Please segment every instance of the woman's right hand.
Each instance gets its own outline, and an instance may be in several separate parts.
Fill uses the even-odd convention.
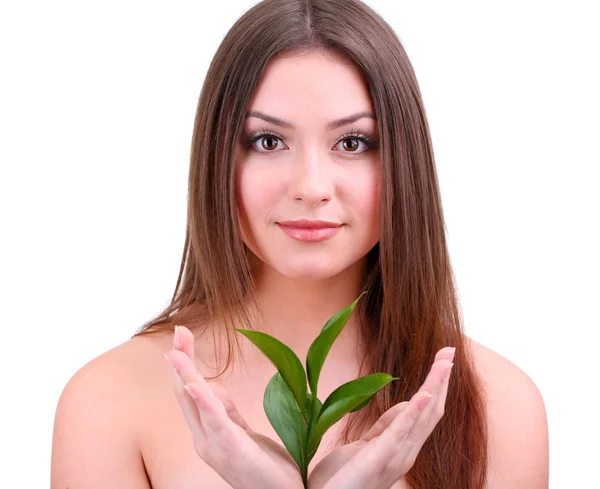
[[[241,416],[226,390],[216,383],[209,383],[197,372],[194,362],[194,337],[189,329],[179,326],[174,336],[174,349],[165,354],[174,366],[173,378],[175,394],[189,426],[197,454],[228,483],[235,489],[303,489],[304,486],[299,468],[285,447],[265,436],[252,430]]]

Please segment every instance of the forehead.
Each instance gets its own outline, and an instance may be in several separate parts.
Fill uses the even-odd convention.
[[[327,114],[327,119],[342,117],[354,112],[373,109],[368,87],[363,75],[357,66],[337,52],[310,51],[302,54],[292,53],[284,54],[272,59],[265,69],[257,86],[249,105],[249,110],[260,110],[284,117],[292,118],[302,114]]]

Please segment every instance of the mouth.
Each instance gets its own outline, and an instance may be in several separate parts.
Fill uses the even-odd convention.
[[[276,224],[294,228],[313,229],[336,228],[341,226],[343,224],[335,222],[322,220],[316,220],[298,219],[300,220],[288,221],[281,221]]]
[[[327,227],[323,226],[319,227],[304,227],[292,226],[280,223],[277,223],[280,229],[289,237],[298,241],[309,242],[318,242],[327,240],[333,237],[339,232],[343,225],[336,225]]]

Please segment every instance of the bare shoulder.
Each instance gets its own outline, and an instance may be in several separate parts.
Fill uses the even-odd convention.
[[[160,347],[154,339],[135,337],[117,346],[93,359],[83,366],[69,379],[60,396],[55,414],[52,447],[51,487],[130,487],[143,489],[150,488],[140,449],[140,424],[135,421],[144,410],[144,400],[147,396],[153,365],[159,366],[155,352]]]
[[[539,389],[530,377],[514,363],[491,349],[469,338],[468,342],[471,346],[477,370],[483,380],[488,411],[489,445],[489,472],[487,489],[513,488],[544,489],[548,488],[549,466],[548,429],[545,405]]]
[[[87,389],[93,387],[98,396],[108,404],[114,403],[121,409],[135,410],[141,402],[140,394],[144,392],[151,383],[152,371],[163,367],[164,360],[162,354],[158,355],[163,348],[164,341],[156,337],[146,336],[132,338],[94,358],[79,369],[71,378],[67,384],[61,396],[69,395],[73,390]]]

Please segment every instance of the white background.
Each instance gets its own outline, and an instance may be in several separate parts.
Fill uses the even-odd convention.
[[[188,158],[196,103],[208,65],[219,43],[236,19],[254,3],[250,1],[190,2],[70,1],[8,1],[0,5],[0,205],[2,234],[0,264],[3,352],[1,357],[0,487],[28,488],[49,486],[53,418],[59,395],[70,377],[89,360],[127,340],[142,323],[166,306],[175,287],[185,233]],[[533,379],[544,397],[550,428],[551,487],[590,487],[597,483],[599,424],[598,408],[591,400],[598,388],[597,346],[599,289],[598,193],[600,82],[598,67],[600,36],[591,2],[430,2],[371,0],[370,4],[394,27],[411,59],[421,87],[433,138],[451,252],[468,335],[513,361]]]

